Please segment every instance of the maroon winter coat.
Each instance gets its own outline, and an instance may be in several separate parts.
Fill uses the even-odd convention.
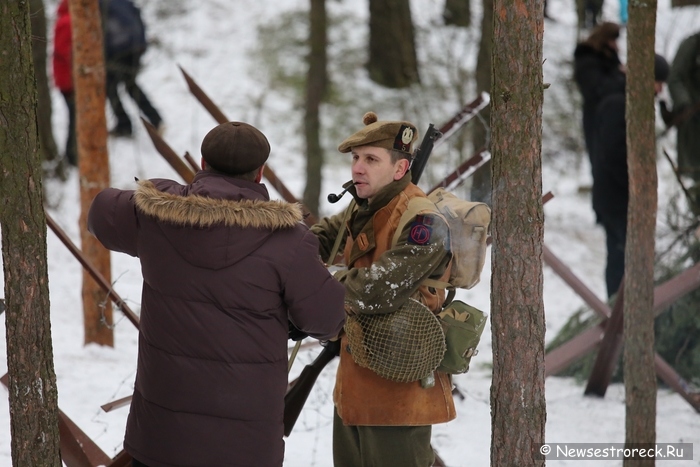
[[[137,374],[125,438],[125,449],[138,460],[150,466],[281,466],[283,461],[283,414],[287,377],[288,320],[313,337],[324,340],[338,335],[344,322],[344,287],[335,281],[318,258],[318,244],[314,235],[302,224],[300,206],[271,200],[264,185],[208,172],[198,172],[191,185],[184,186],[169,180],[156,179],[140,183],[136,191],[107,189],[98,194],[89,210],[88,229],[109,249],[140,257],[144,282],[143,286]]]

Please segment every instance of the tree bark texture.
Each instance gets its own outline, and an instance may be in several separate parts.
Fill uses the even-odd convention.
[[[654,54],[655,46],[656,0],[629,3],[628,44],[628,68],[626,90],[627,159],[629,183],[628,226],[625,252],[624,353],[624,369],[626,416],[626,443],[654,443],[656,418],[656,376],[654,362],[654,319],[653,304],[657,183],[654,118]],[[655,466],[654,458],[640,460],[625,460],[623,465]]]
[[[370,79],[381,85],[391,88],[404,88],[419,82],[419,72],[415,45],[414,30],[411,16],[409,0],[371,0],[369,4],[370,12],[369,26],[370,30],[369,45],[369,60],[367,66]]]
[[[446,25],[452,25],[462,27],[469,27],[471,24],[471,19],[470,0],[445,0],[445,3],[443,13],[443,18]]]
[[[545,324],[543,298],[543,226],[541,145],[542,131],[543,79],[542,74],[543,0],[494,0],[493,82],[491,100],[493,212],[492,216],[493,247],[492,251],[491,316],[493,347],[493,376],[491,392],[492,433],[491,466],[544,466],[544,460],[538,460],[540,444],[544,442],[546,416],[544,350]]]
[[[327,18],[325,6],[325,0],[310,0],[310,23],[308,69],[306,83],[306,91],[304,125],[307,157],[306,175],[307,179],[304,194],[304,203],[311,213],[318,216],[323,162],[323,150],[320,138],[321,129],[320,116],[320,108],[326,92],[328,79],[327,74]]]
[[[53,134],[51,121],[52,113],[52,105],[47,72],[47,24],[43,0],[30,0],[30,11],[32,34],[32,50],[38,97],[38,107],[37,116],[40,141],[40,148],[43,159],[48,160],[54,160],[58,158],[58,151]]]
[[[9,390],[11,437],[11,453],[14,466],[60,466],[56,376],[54,371],[50,321],[46,234],[41,175],[41,158],[36,115],[37,97],[33,66],[29,6],[28,2],[4,2],[0,7],[0,83],[0,228],[2,232],[2,258],[5,283],[5,311]]]
[[[76,114],[76,129],[80,179],[80,195],[81,205],[80,226],[82,249],[89,260],[106,279],[110,282],[110,254],[87,229],[87,216],[89,208],[96,194],[109,186],[109,163],[107,149],[107,129],[105,113],[105,71],[101,19],[98,4],[95,0],[69,0],[72,29],[73,74],[75,82]],[[112,326],[112,312],[111,301],[87,271],[83,271],[82,299],[83,299],[85,343],[95,343],[108,346],[114,346]]]
[[[478,93],[491,91],[492,77],[492,62],[493,32],[493,0],[482,0],[483,14],[481,25],[481,35],[475,73],[476,89]],[[472,200],[485,202],[491,205],[491,161],[488,161],[474,173],[472,177],[471,196]],[[473,127],[473,148],[475,152],[482,148],[490,149],[490,130],[489,126],[491,110],[490,104],[479,113],[486,123],[477,120]]]

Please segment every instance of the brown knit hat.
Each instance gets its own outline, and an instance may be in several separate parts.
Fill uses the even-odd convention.
[[[617,40],[620,35],[621,28],[619,24],[610,22],[604,22],[595,27],[585,42],[587,43],[595,49],[599,51],[603,50],[611,40]]]
[[[248,173],[262,166],[269,157],[270,145],[264,134],[254,127],[246,123],[240,122],[226,122],[215,127],[204,137],[201,147],[201,154],[206,163],[218,171],[233,175],[238,175]]]
[[[366,126],[346,139],[339,145],[338,150],[342,153],[350,152],[353,147],[368,145],[384,148],[388,150],[396,150],[408,154],[412,154],[412,146],[418,135],[417,129],[412,123],[405,121],[379,121],[375,112],[367,112],[363,118],[363,122]]]

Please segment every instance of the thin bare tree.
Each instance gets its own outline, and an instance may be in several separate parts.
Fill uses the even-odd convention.
[[[318,216],[323,162],[323,150],[320,139],[321,128],[320,115],[320,107],[325,96],[328,82],[327,63],[327,17],[325,5],[325,0],[311,0],[309,18],[309,51],[306,90],[304,124],[307,158],[306,174],[307,178],[304,194],[304,204],[314,215]]]
[[[656,12],[657,0],[649,0],[644,2],[631,2],[629,6],[627,79],[626,86],[626,117],[627,159],[629,183],[629,196],[625,253],[624,299],[624,368],[626,419],[626,443],[654,443],[656,418],[656,376],[654,362],[654,319],[653,304],[657,181],[654,118],[654,63]],[[623,466],[655,466],[654,458],[636,460],[625,459]]]
[[[38,102],[38,110],[37,114],[42,156],[44,160],[54,160],[58,158],[58,150],[54,138],[52,128],[52,107],[47,70],[47,27],[46,14],[43,0],[30,0],[30,9],[32,33],[32,52],[34,63],[34,67],[37,84]]]
[[[367,66],[370,78],[377,83],[390,88],[404,88],[420,81],[414,35],[414,28],[411,16],[409,0],[371,0],[369,4],[370,13],[369,26],[370,31],[369,44],[369,58]]]
[[[542,201],[542,168],[541,157],[543,89],[542,58],[544,13],[542,0],[494,0],[493,82],[491,96],[493,217],[492,232],[493,239],[491,293],[491,316],[493,347],[493,377],[491,391],[492,432],[491,445],[491,466],[539,466],[545,464],[538,451],[544,441],[546,414],[545,392],[544,341],[545,329],[542,268],[544,219]]]
[[[6,330],[11,437],[11,452],[13,464],[19,466],[60,466],[57,394],[51,335],[47,260],[46,225],[43,203],[41,157],[37,124],[37,92],[33,67],[29,2],[4,2],[0,8],[0,71],[0,148],[0,226],[2,233],[2,258],[5,281]]]
[[[87,231],[87,214],[92,201],[98,192],[109,186],[109,165],[107,149],[107,129],[105,111],[105,70],[101,18],[98,2],[91,0],[68,0],[71,17],[73,69],[76,105],[76,129],[80,179],[81,213],[80,217],[81,247],[86,256],[108,281],[111,277],[110,266],[110,253]],[[106,295],[86,270],[84,271],[82,292],[84,316],[85,343],[95,343],[108,346],[114,346],[112,326],[112,306]]]

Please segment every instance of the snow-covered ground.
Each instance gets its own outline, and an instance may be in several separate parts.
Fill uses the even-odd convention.
[[[188,151],[198,159],[201,139],[216,123],[189,93],[177,65],[189,72],[231,118],[256,124],[268,135],[273,149],[269,164],[299,198],[304,187],[300,107],[292,92],[271,87],[260,58],[259,45],[271,36],[258,36],[256,26],[271,25],[284,12],[307,9],[308,3],[301,0],[260,0],[256,2],[140,0],[153,44],[145,58],[140,84],[166,119],[166,141],[181,155]],[[589,195],[579,188],[590,184],[590,172],[585,156],[564,147],[560,133],[567,130],[580,141],[578,106],[570,98],[571,55],[577,40],[573,0],[549,0],[549,13],[556,21],[545,22],[544,79],[551,84],[545,98],[543,189],[556,195],[546,206],[545,243],[602,299],[605,294],[603,275],[605,251],[603,230],[594,224]],[[99,405],[131,394],[135,374],[137,333],[133,325],[115,310],[115,349],[84,345],[80,294],[81,267],[51,231],[48,240],[52,332],[60,407],[111,457],[121,450],[127,407],[104,413]],[[457,399],[457,420],[434,427],[433,444],[448,466],[489,466],[490,433],[491,334],[487,324],[478,356],[473,359],[471,372],[454,378],[465,399]],[[546,382],[547,413],[546,440],[553,443],[624,442],[625,423],[624,386],[611,385],[604,399],[583,397],[583,387],[572,379],[551,377]],[[323,372],[287,444],[285,466],[331,466],[332,391],[336,361]],[[453,53],[467,70],[474,67],[481,2],[471,1],[476,26],[466,33],[440,27],[442,0],[411,0],[413,16],[427,41],[419,43],[421,56],[440,57]],[[133,178],[178,177],[155,150],[142,127],[138,126],[133,139],[109,139],[112,186],[133,188]],[[659,443],[688,442],[700,449],[700,416],[679,396],[662,387],[658,396],[657,439]],[[671,59],[680,41],[700,26],[700,8],[670,9],[670,0],[659,0],[656,50]],[[544,294],[548,342],[583,303],[551,269],[544,267]],[[48,213],[78,242],[78,176],[73,170],[65,183],[46,181]],[[139,308],[141,281],[138,259],[114,253],[111,258],[114,287],[136,312]],[[346,40],[358,41],[366,31],[367,1],[346,0],[326,3],[333,18],[344,18]],[[333,150],[339,139],[328,136],[329,161],[324,170],[323,194],[335,192],[349,177],[348,165]],[[488,259],[479,285],[468,291],[460,291],[458,297],[486,311],[490,308],[490,263]],[[440,125],[465,102],[437,105],[430,115],[409,112],[425,101],[417,95],[402,116],[422,123],[428,117]],[[658,159],[660,207],[679,191],[666,160]],[[8,404],[0,404],[0,466],[11,466]],[[54,127],[60,148],[65,140],[66,114],[61,96],[54,91]],[[358,126],[363,110],[377,110],[381,118],[390,118],[383,104],[347,113],[346,134]],[[318,353],[318,346],[301,351],[292,370],[292,378]],[[622,461],[548,461],[549,465],[619,466]],[[606,1],[604,18],[617,21],[618,2]],[[657,462],[672,467],[700,465],[700,452],[693,461]],[[345,199],[338,205],[322,204],[324,215],[339,211]],[[57,0],[45,0],[51,20]],[[673,133],[660,142],[673,151]],[[449,74],[436,65],[431,68],[432,74]],[[127,110],[135,117],[135,107],[126,99]],[[1,358],[0,373],[6,372],[6,360]],[[0,355],[5,355],[5,341],[0,342]],[[392,101],[392,94],[387,92],[382,102]],[[303,69],[299,62],[283,65]],[[431,25],[436,35],[424,33]],[[444,43],[460,37],[462,43]],[[279,56],[281,63],[294,57]],[[330,113],[345,110],[325,108]],[[426,51],[427,43],[437,48]],[[563,116],[561,108],[572,111]],[[620,44],[625,51],[624,34]]]

